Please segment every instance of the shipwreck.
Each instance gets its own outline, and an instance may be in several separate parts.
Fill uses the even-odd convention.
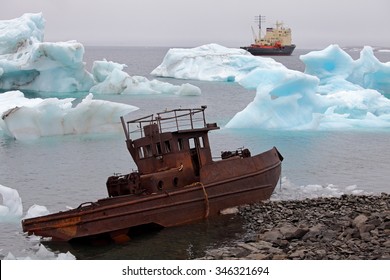
[[[254,156],[248,149],[240,149],[233,151],[223,151],[217,160],[212,157],[208,133],[219,128],[216,123],[207,123],[205,116],[206,105],[199,108],[168,110],[155,114],[129,121],[121,116],[121,121],[125,134],[127,148],[137,167],[137,171],[133,171],[127,174],[116,174],[108,178],[106,183],[108,197],[92,202],[81,203],[77,208],[43,216],[22,220],[23,232],[49,238],[56,241],[68,241],[98,238],[108,238],[117,242],[126,241],[141,229],[160,228],[176,226],[207,218],[227,208],[269,199],[280,177],[282,157],[276,147]]]

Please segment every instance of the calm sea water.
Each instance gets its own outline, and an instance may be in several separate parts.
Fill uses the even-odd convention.
[[[157,112],[166,108],[208,106],[206,117],[209,122],[217,122],[222,129],[211,133],[210,137],[214,156],[218,156],[222,150],[232,150],[244,146],[255,154],[276,145],[284,157],[281,188],[278,188],[274,198],[289,199],[307,197],[314,195],[334,195],[350,191],[370,193],[390,192],[390,151],[389,146],[390,134],[389,130],[333,131],[260,131],[225,129],[223,127],[237,112],[243,110],[253,99],[256,92],[247,90],[234,83],[188,81],[160,78],[160,80],[174,84],[191,83],[201,88],[202,96],[188,96],[158,95],[151,96],[129,95],[95,95],[95,98],[136,105],[140,110],[132,114],[136,117]],[[82,202],[95,200],[107,196],[105,186],[106,178],[116,172],[126,173],[136,168],[124,144],[124,134],[112,134],[110,135],[87,135],[52,137],[45,138],[29,143],[23,143],[0,136],[0,184],[17,190],[23,202],[24,211],[34,204],[46,206],[51,212],[63,210],[68,206],[76,207]],[[138,238],[124,245],[94,246],[45,243],[46,248],[56,253],[69,251],[79,259],[184,259],[202,256],[205,249],[222,244],[243,235],[242,222],[238,217],[226,216],[189,225],[167,229]],[[149,73],[162,62],[168,48],[86,47],[85,60],[89,71],[94,60],[107,59],[127,65],[126,71],[131,75],[138,75],[153,79]],[[31,241],[22,234],[19,221],[0,223],[0,260],[10,252],[17,257],[46,258],[37,253],[37,243]],[[298,58],[309,50],[296,50],[291,57],[274,57],[289,68],[304,71],[304,65]],[[377,57],[383,62],[390,61],[390,53],[376,53]],[[351,56],[356,59],[359,55],[359,51],[351,51]]]

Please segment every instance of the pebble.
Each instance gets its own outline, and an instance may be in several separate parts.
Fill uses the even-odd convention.
[[[322,197],[313,199],[278,201],[268,201],[240,207],[235,215],[241,215],[245,221],[244,225],[246,232],[245,236],[229,245],[222,248],[214,248],[207,251],[202,259],[253,259],[270,260],[274,259],[321,260],[357,260],[362,259],[366,260],[379,259],[390,260],[390,194],[383,193],[379,195],[343,195],[339,197]]]

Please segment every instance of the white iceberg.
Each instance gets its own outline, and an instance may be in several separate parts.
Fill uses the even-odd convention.
[[[73,98],[60,99],[54,98],[42,99],[38,98],[32,99],[25,98],[22,92],[18,91],[13,91],[0,94],[0,128],[9,136],[19,140],[29,140],[38,138],[44,136],[48,136],[72,134],[97,133],[120,131],[121,127],[119,123],[120,116],[139,109],[130,105],[100,100],[93,100],[93,95],[90,94],[74,107],[72,105]]]
[[[159,81],[155,79],[151,80],[151,81],[144,77],[138,76],[131,76],[122,70],[127,66],[110,61],[102,60],[104,61],[95,61],[92,68],[92,72],[95,79],[98,83],[89,90],[91,93],[102,94],[164,94],[187,95],[201,95],[201,90],[197,87],[187,83],[180,86],[164,82]]]
[[[44,30],[45,22],[41,14],[25,14],[21,17],[12,20],[0,21],[0,88],[4,90],[18,89],[51,92],[64,92],[87,91],[94,83],[92,75],[85,70],[85,66],[82,60],[83,59],[84,49],[83,45],[75,41],[51,43],[47,42],[42,42]]]
[[[170,77],[180,79],[187,79],[211,81],[224,81],[229,82],[240,81],[242,77],[254,70],[259,68],[266,69],[270,69],[281,68],[286,69],[286,67],[270,58],[258,57],[254,57],[248,52],[242,49],[228,48],[215,44],[209,44],[198,47],[186,49],[177,48],[173,48],[169,50],[164,58],[162,63],[151,72],[152,75],[164,77]]]

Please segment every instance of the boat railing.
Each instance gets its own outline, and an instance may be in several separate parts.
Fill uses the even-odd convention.
[[[207,126],[204,112],[207,106],[201,106],[200,108],[188,109],[181,109],[165,110],[165,111],[129,121],[125,121],[123,117],[121,117],[122,125],[127,139],[133,139],[140,138],[145,136],[145,132],[144,128],[153,124],[157,125],[158,132],[160,133],[176,131],[181,131],[205,128]]]

